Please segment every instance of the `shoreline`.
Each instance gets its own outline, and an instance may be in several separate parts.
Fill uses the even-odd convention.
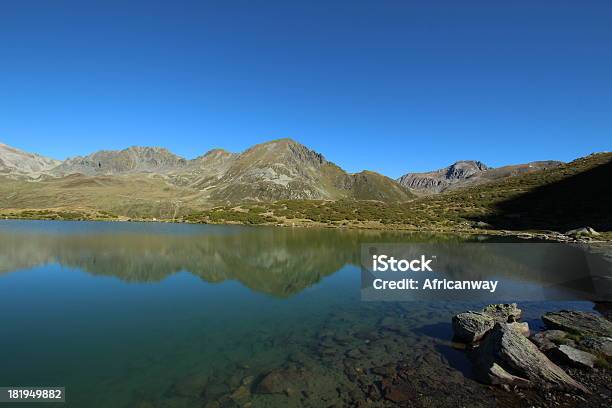
[[[550,230],[518,230],[473,228],[465,229],[441,228],[437,227],[427,228],[410,226],[368,221],[366,222],[337,224],[300,219],[291,219],[291,223],[268,222],[260,223],[254,223],[231,221],[193,221],[182,218],[174,219],[165,219],[119,216],[108,216],[101,212],[89,210],[82,210],[62,211],[50,209],[0,209],[0,220],[69,221],[118,222],[118,223],[129,222],[205,225],[221,225],[258,226],[288,228],[313,228],[391,232],[445,234],[456,235],[512,237],[527,240],[541,240],[565,243],[576,243],[612,246],[612,232],[599,232],[598,239],[588,236],[573,236]],[[34,212],[41,216],[30,216]],[[62,217],[67,213],[71,215],[68,217]],[[29,212],[28,216],[22,215]]]

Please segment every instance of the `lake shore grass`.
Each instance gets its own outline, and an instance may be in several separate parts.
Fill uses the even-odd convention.
[[[559,231],[535,229],[526,230],[498,229],[469,220],[441,219],[416,222],[392,222],[386,219],[378,218],[377,213],[369,211],[362,212],[369,216],[357,215],[351,219],[338,219],[338,216],[326,218],[320,212],[310,213],[287,213],[285,204],[274,203],[262,205],[262,203],[228,207],[219,207],[190,214],[172,219],[149,217],[129,217],[99,210],[84,208],[0,209],[0,219],[74,221],[139,222],[186,223],[193,224],[270,226],[294,228],[325,228],[413,232],[472,235],[508,236],[528,239],[539,239],[566,242],[570,241],[597,243],[612,243],[612,231],[599,232],[597,236],[589,237],[571,237]],[[318,202],[309,202],[307,206],[319,206],[334,202]],[[279,207],[281,212],[275,212]],[[275,206],[271,208],[266,205]]]

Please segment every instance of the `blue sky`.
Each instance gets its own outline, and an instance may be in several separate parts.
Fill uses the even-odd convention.
[[[239,152],[253,144],[281,137],[293,137],[350,171],[370,169],[395,177],[409,171],[422,171],[442,167],[458,159],[479,159],[492,166],[543,159],[569,160],[595,151],[610,150],[612,139],[612,4],[609,0],[575,1],[315,1],[32,1],[3,1],[0,10],[0,142],[57,158],[134,145],[160,145],[190,159],[216,146]]]

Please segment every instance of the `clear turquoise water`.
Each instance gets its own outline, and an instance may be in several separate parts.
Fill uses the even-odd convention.
[[[0,221],[0,386],[66,386],[67,403],[61,406],[78,407],[201,407],[214,400],[225,401],[245,377],[259,378],[299,352],[325,363],[316,351],[323,333],[330,329],[350,334],[382,331],[380,321],[388,317],[406,322],[401,335],[410,346],[404,356],[437,353],[443,362],[469,375],[466,360],[449,347],[451,315],[479,304],[466,302],[398,303],[361,302],[359,256],[361,242],[461,241],[466,238],[351,231],[190,225],[74,222]],[[567,307],[591,310],[590,302],[540,302],[523,305],[527,319],[534,322],[542,311]],[[284,406],[290,402],[282,397],[252,394],[236,406]]]

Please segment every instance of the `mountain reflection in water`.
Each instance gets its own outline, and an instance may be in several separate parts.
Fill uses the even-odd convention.
[[[398,244],[410,244],[411,257],[434,251],[438,256],[440,269],[448,279],[488,279],[492,277],[532,283],[553,287],[580,288],[583,293],[574,295],[583,298],[601,288],[603,275],[610,277],[610,265],[591,255],[588,262],[597,272],[594,280],[586,266],[583,249],[565,246],[523,244],[512,247],[500,245],[457,245],[466,242],[499,242],[500,238],[449,235],[327,229],[298,229],[263,227],[225,227],[196,225],[118,224],[110,231],[106,223],[77,223],[77,227],[59,232],[49,228],[49,222],[17,222],[3,222],[0,231],[0,273],[54,263],[82,270],[94,275],[113,276],[127,282],[158,282],[175,273],[186,271],[210,283],[234,280],[255,291],[282,298],[296,294],[346,265],[367,266],[368,259],[361,252],[361,243],[380,243],[387,252],[394,251]],[[609,284],[604,284],[606,296],[610,295]]]
[[[401,234],[389,232],[247,227],[226,227],[229,231],[220,234],[215,226],[175,225],[169,228],[150,224],[142,228],[133,228],[131,224],[119,224],[113,232],[97,231],[95,223],[90,223],[91,229],[60,233],[47,232],[42,224],[14,223],[11,227],[0,229],[0,273],[54,263],[82,270],[95,275],[113,276],[128,282],[155,282],[181,271],[186,271],[212,283],[235,279],[252,290],[280,297],[287,297],[309,287],[348,264],[359,265],[360,244],[366,242],[392,242],[445,240],[459,242],[464,239],[456,236],[435,236],[424,234]]]

